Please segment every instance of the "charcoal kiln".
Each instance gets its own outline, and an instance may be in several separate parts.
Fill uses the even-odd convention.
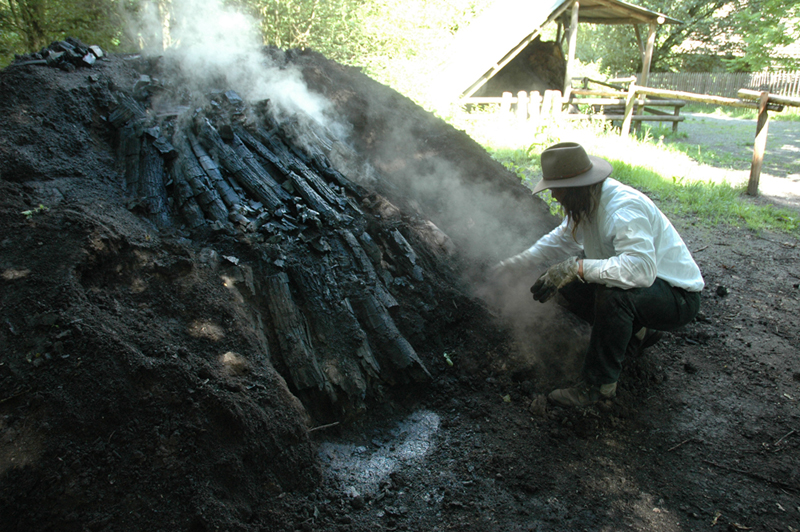
[[[470,293],[470,286],[516,237],[526,242],[531,226],[553,225],[545,206],[494,163],[488,165],[498,176],[496,181],[486,181],[487,157],[461,149],[467,137],[372,81],[358,80],[368,90],[353,101],[338,97],[340,116],[352,137],[347,139],[327,125],[303,115],[281,113],[270,99],[248,102],[218,78],[191,92],[177,67],[166,60],[129,56],[122,60],[139,72],[126,86],[102,80],[94,62],[103,60],[103,51],[71,39],[28,57],[19,57],[12,68],[49,66],[68,71],[85,67],[91,84],[104,87],[105,121],[111,129],[115,170],[129,210],[147,220],[157,232],[197,245],[204,245],[237,269],[253,324],[260,324],[264,358],[286,379],[289,388],[315,417],[328,421],[360,411],[394,385],[426,383],[433,376],[429,367],[458,335],[459,322],[492,313]],[[296,54],[264,49],[265,61],[303,64],[307,78],[316,81],[322,93],[347,90],[355,74],[312,53]],[[402,128],[416,128],[412,141],[397,136]],[[472,151],[483,153],[477,145],[467,140]],[[390,99],[369,93],[390,93]],[[87,62],[84,51],[96,59]]]
[[[0,419],[10,435],[1,442],[0,510],[11,529],[72,530],[103,516],[118,529],[189,530],[231,529],[251,520],[268,523],[272,514],[253,515],[293,490],[313,489],[322,478],[314,438],[367,419],[389,415],[458,393],[458,387],[484,382],[511,350],[509,333],[472,289],[483,282],[488,265],[529,245],[531,238],[556,224],[545,205],[470,138],[385,86],[313,52],[261,51],[265,67],[298,73],[310,92],[329,101],[331,122],[315,121],[300,112],[276,112],[283,93],[256,99],[212,74],[191,85],[169,59],[96,53],[86,62],[82,43],[64,41],[77,51],[56,43],[0,71],[0,260],[0,389]]]

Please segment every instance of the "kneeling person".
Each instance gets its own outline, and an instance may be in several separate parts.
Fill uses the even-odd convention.
[[[561,260],[542,274],[531,288],[534,299],[544,303],[560,292],[571,307],[592,324],[591,336],[582,371],[582,379],[576,386],[552,391],[548,397],[553,403],[571,406],[587,406],[601,399],[614,397],[626,350],[633,344],[641,349],[654,341],[659,331],[671,330],[689,323],[698,313],[703,280],[700,270],[682,239],[667,217],[644,194],[609,177],[612,172],[612,166],[604,159],[587,155],[583,147],[575,143],[561,143],[548,148],[540,155],[543,177],[534,190],[534,194],[548,188],[567,214],[563,222],[525,251],[498,264],[493,272],[520,272],[544,264]]]

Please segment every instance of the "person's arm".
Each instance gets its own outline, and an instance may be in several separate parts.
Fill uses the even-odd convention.
[[[652,225],[646,215],[634,209],[628,209],[622,212],[616,213],[609,227],[613,244],[615,255],[607,259],[584,259],[579,265],[579,275],[586,281],[626,289],[651,286],[657,275],[655,246]]]
[[[578,254],[583,248],[572,236],[571,228],[566,217],[560,225],[539,239],[533,246],[522,252],[499,263],[495,268],[510,269],[517,271],[522,271],[533,268],[541,264],[550,263]]]

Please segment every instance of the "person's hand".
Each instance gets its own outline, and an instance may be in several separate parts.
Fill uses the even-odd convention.
[[[579,275],[579,263],[577,257],[572,257],[551,267],[543,273],[530,289],[533,295],[534,300],[544,303],[553,297],[559,289],[573,281],[578,280],[582,280]]]

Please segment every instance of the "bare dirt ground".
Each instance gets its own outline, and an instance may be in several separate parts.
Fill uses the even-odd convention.
[[[583,410],[553,408],[542,402],[543,393],[574,378],[589,326],[561,315],[555,306],[535,307],[527,292],[531,280],[521,280],[513,309],[528,318],[519,330],[493,301],[467,296],[492,261],[516,252],[500,238],[494,257],[454,263],[452,273],[427,288],[392,287],[398,298],[420,300],[418,307],[403,307],[396,319],[432,375],[427,383],[390,385],[359,415],[331,422],[311,418],[286,380],[263,358],[263,342],[275,342],[221,278],[236,280],[236,270],[213,255],[242,253],[245,244],[220,235],[161,234],[128,207],[120,185],[113,132],[106,121],[112,87],[130,87],[138,75],[116,57],[88,71],[66,72],[39,66],[9,67],[0,73],[0,479],[0,530],[72,531],[453,530],[473,531],[748,530],[790,532],[800,530],[800,368],[797,353],[800,270],[797,234],[757,234],[731,226],[708,228],[691,218],[674,220],[707,280],[699,319],[625,364],[617,398]],[[310,87],[329,98],[352,127],[353,146],[386,174],[435,153],[491,189],[508,176],[469,140],[385,87],[312,53],[294,56]],[[401,146],[389,130],[398,122],[412,123],[410,143]],[[768,166],[770,175],[785,179],[798,172],[791,162]],[[220,365],[215,359],[221,351],[241,354],[238,364]],[[514,204],[497,216],[518,217]],[[467,221],[452,232],[473,230]]]

